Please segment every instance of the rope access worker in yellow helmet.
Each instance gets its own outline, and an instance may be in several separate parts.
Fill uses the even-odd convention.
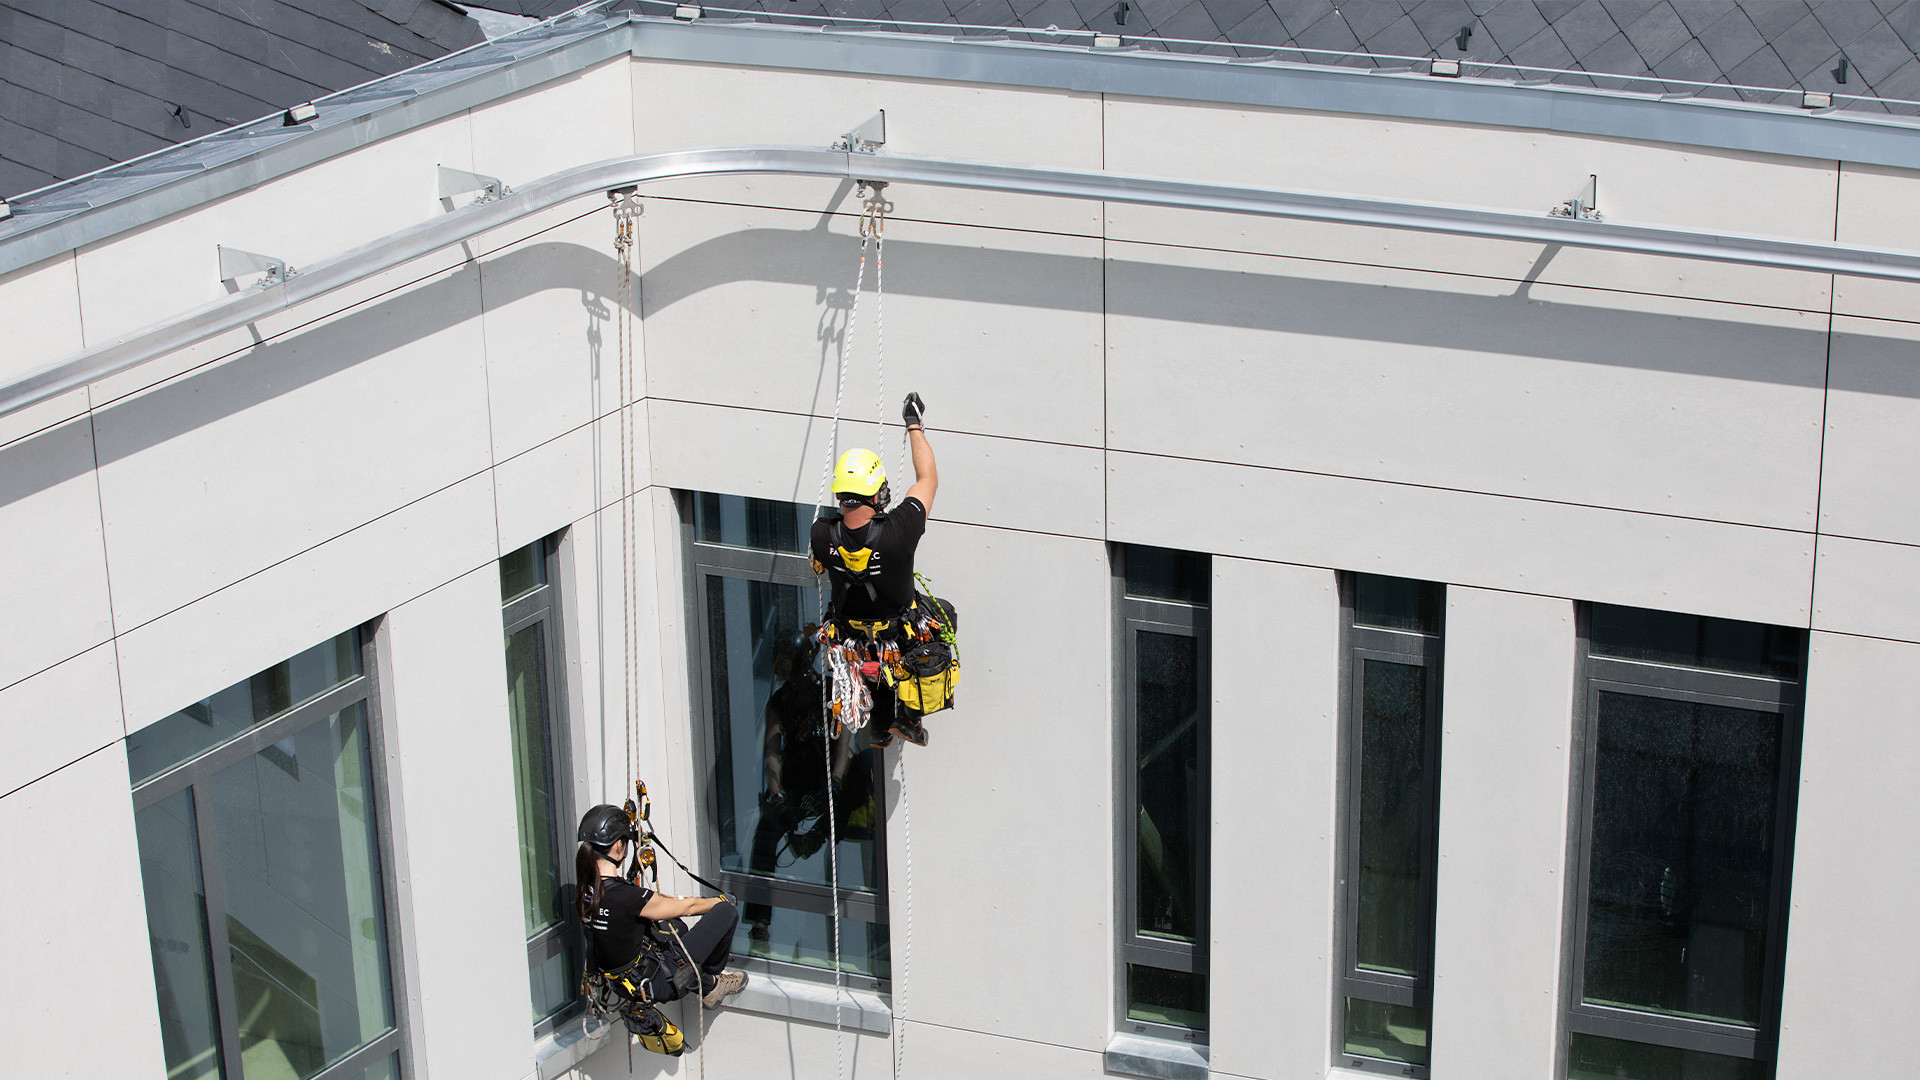
[[[889,511],[890,492],[880,456],[867,449],[848,450],[835,465],[831,487],[841,512],[818,519],[812,527],[810,545],[815,571],[829,573],[836,632],[845,637],[897,644],[905,631],[904,621],[915,608],[914,554],[925,528],[938,483],[935,459],[922,424],[923,403],[916,392],[904,399],[902,415],[909,437],[915,481],[898,507]],[[896,735],[924,747],[928,736],[918,714],[901,707],[884,679],[873,686],[873,746],[889,746]]]

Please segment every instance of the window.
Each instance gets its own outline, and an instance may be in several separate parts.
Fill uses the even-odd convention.
[[[1349,1067],[1398,1075],[1424,1076],[1429,1061],[1440,738],[1441,639],[1444,585],[1369,575],[1349,575],[1345,581],[1344,819],[1340,853],[1342,965],[1336,1013],[1341,1019],[1335,1042]]]
[[[128,754],[165,1058],[170,1080],[222,1077],[239,1080],[396,1080],[404,1047],[392,988],[397,978],[388,944],[389,881],[378,785],[371,635],[353,630],[158,721],[128,737]]]
[[[689,588],[700,707],[711,753],[709,798],[720,882],[743,903],[734,954],[759,970],[814,977],[833,968],[833,893],[830,887],[829,832],[837,837],[841,973],[857,985],[878,986],[890,974],[881,755],[870,748],[870,728],[832,743],[831,760],[823,726],[822,664],[806,631],[822,614],[824,597],[805,553],[814,507],[702,493],[688,499]],[[830,778],[833,819],[828,820]]]
[[[1761,1080],[1771,1074],[1783,960],[1806,636],[1802,630],[1594,604],[1585,612],[1585,671],[1572,937],[1568,1057],[1569,1080],[1624,1077],[1630,1080]]]
[[[1207,947],[1209,890],[1210,740],[1208,621],[1210,565],[1207,555],[1128,545],[1116,551],[1122,780],[1119,806],[1123,856],[1119,989],[1124,1026],[1135,1032],[1205,1043],[1208,1023]]]
[[[550,538],[514,551],[500,561],[500,570],[523,902],[529,963],[532,1017],[537,1032],[544,1033],[575,1009],[581,952],[577,925],[568,915],[563,890],[572,885],[572,809],[566,797],[570,755],[563,683],[557,673],[565,671],[556,574],[557,544]]]

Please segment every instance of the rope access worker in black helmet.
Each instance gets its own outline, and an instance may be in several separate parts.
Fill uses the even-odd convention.
[[[631,878],[620,869],[638,839],[634,823],[623,809],[604,804],[592,807],[581,819],[576,864],[578,890],[577,913],[585,929],[589,947],[587,962],[592,969],[612,973],[631,965],[647,950],[656,948],[652,923],[699,915],[698,923],[665,948],[677,953],[683,949],[697,967],[703,1004],[711,1008],[742,989],[747,978],[742,972],[725,970],[739,913],[725,898],[681,898],[652,890],[638,883],[637,864]],[[645,982],[649,1001],[671,1000],[682,993],[670,964],[649,965],[643,962],[634,971]],[[686,978],[684,990],[692,988],[692,978]]]
[[[809,541],[815,571],[829,574],[836,629],[842,636],[897,643],[902,633],[902,621],[915,606],[914,554],[927,523],[938,482],[934,456],[922,425],[923,402],[915,392],[903,402],[902,415],[908,434],[915,480],[899,506],[889,512],[890,491],[881,458],[871,450],[855,449],[843,455],[834,470],[831,487],[841,512],[814,522]],[[896,734],[919,746],[927,745],[927,733],[918,715],[900,708],[890,687],[881,681],[873,687],[873,746],[886,747]]]

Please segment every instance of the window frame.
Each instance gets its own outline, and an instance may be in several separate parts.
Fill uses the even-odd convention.
[[[1115,543],[1110,558],[1114,632],[1114,731],[1118,797],[1115,804],[1115,842],[1119,851],[1116,913],[1114,1003],[1116,1029],[1127,1033],[1209,1046],[1212,1011],[1209,953],[1211,882],[1211,589],[1207,605],[1127,595],[1126,544]],[[1141,935],[1138,906],[1139,842],[1138,829],[1139,769],[1135,751],[1139,737],[1138,640],[1140,630],[1196,639],[1197,700],[1205,713],[1200,728],[1197,753],[1201,764],[1198,801],[1208,811],[1199,815],[1197,877],[1202,894],[1196,910],[1195,942],[1187,944]],[[1209,1026],[1201,1030],[1129,1017],[1128,966],[1143,966],[1200,976],[1207,980]]]
[[[1338,791],[1340,823],[1337,845],[1339,902],[1336,911],[1341,960],[1335,982],[1332,1040],[1333,1054],[1347,1068],[1365,1072],[1420,1078],[1429,1076],[1430,1066],[1353,1054],[1346,1048],[1347,998],[1429,1011],[1428,1046],[1431,1051],[1434,945],[1437,905],[1438,827],[1442,765],[1445,608],[1443,591],[1439,625],[1432,632],[1365,625],[1356,621],[1359,573],[1340,574],[1342,652],[1339,676],[1341,680]],[[1423,915],[1415,949],[1424,961],[1424,971],[1411,976],[1360,969],[1358,962],[1360,829],[1363,791],[1356,772],[1362,754],[1364,695],[1364,663],[1367,659],[1416,666],[1425,669],[1427,722],[1423,747],[1423,825],[1420,839],[1422,884],[1419,902]]]
[[[707,626],[709,575],[809,589],[827,589],[825,577],[813,573],[810,555],[700,541],[693,506],[701,491],[676,490],[684,557],[683,587],[689,640],[694,772],[699,779],[698,795],[703,817],[701,866],[741,904],[760,903],[824,917],[835,910],[831,888],[723,870],[720,864],[719,824],[721,816],[710,644]],[[874,888],[871,894],[843,888],[838,893],[838,917],[886,926],[891,950],[887,831],[884,813],[875,820]],[[828,968],[735,954],[734,964],[746,970],[816,982],[832,981],[834,972]],[[847,987],[885,992],[892,982],[845,969],[844,953],[838,980]],[[884,755],[874,755],[874,791],[881,797],[887,789],[887,770]]]
[[[562,532],[535,541],[545,579],[535,588],[502,603],[503,644],[516,633],[536,624],[545,623],[542,639],[548,719],[549,758],[554,774],[549,778],[554,797],[555,850],[558,855],[560,892],[564,902],[576,887],[574,861],[567,854],[578,843],[568,831],[568,823],[578,821],[573,782],[573,748],[567,708],[564,606],[559,587]],[[572,950],[576,973],[584,963],[584,943],[577,919],[563,917],[558,923],[526,939],[529,974],[553,958]],[[557,1030],[585,1008],[576,977],[574,995],[562,1007],[532,1025],[536,1038]]]
[[[382,879],[381,898],[385,911],[387,965],[393,1027],[317,1073],[309,1080],[338,1080],[353,1076],[397,1054],[400,1077],[415,1075],[399,920],[398,872],[393,841],[388,753],[378,677],[379,621],[352,629],[362,664],[361,673],[220,744],[208,748],[131,788],[131,800],[136,813],[184,790],[190,791],[202,889],[204,924],[213,985],[223,1077],[245,1077],[238,1028],[238,1006],[225,917],[227,913],[210,783],[215,774],[357,703],[364,707],[367,726],[371,812]]]
[[[1578,608],[1579,664],[1575,715],[1574,798],[1570,820],[1565,996],[1560,1043],[1561,1076],[1567,1072],[1571,1037],[1578,1034],[1759,1061],[1770,1075],[1776,1058],[1788,922],[1804,715],[1805,653],[1798,680],[1607,656],[1592,651],[1590,603]],[[1772,880],[1769,884],[1768,943],[1761,980],[1761,1015],[1754,1025],[1673,1016],[1583,1001],[1589,917],[1588,888],[1591,865],[1598,756],[1599,695],[1604,692],[1772,713],[1780,716],[1780,749],[1775,786]]]

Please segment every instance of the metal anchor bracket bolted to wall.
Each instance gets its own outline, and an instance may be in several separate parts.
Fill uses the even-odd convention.
[[[1584,220],[1597,221],[1603,220],[1597,208],[1597,174],[1590,174],[1589,179],[1582,189],[1571,198],[1550,210],[1550,215]]]
[[[497,177],[442,166],[438,166],[438,198],[447,199],[469,192],[480,192],[474,200],[475,205],[486,203],[511,193],[512,189]]]
[[[255,283],[255,287],[264,289],[280,284],[298,272],[281,258],[249,252],[223,246],[217,246],[220,281],[233,281],[238,286],[240,277],[250,273],[262,273],[262,277]]]
[[[886,143],[886,116],[884,108],[867,120],[838,138],[833,145],[832,149],[871,154]]]

